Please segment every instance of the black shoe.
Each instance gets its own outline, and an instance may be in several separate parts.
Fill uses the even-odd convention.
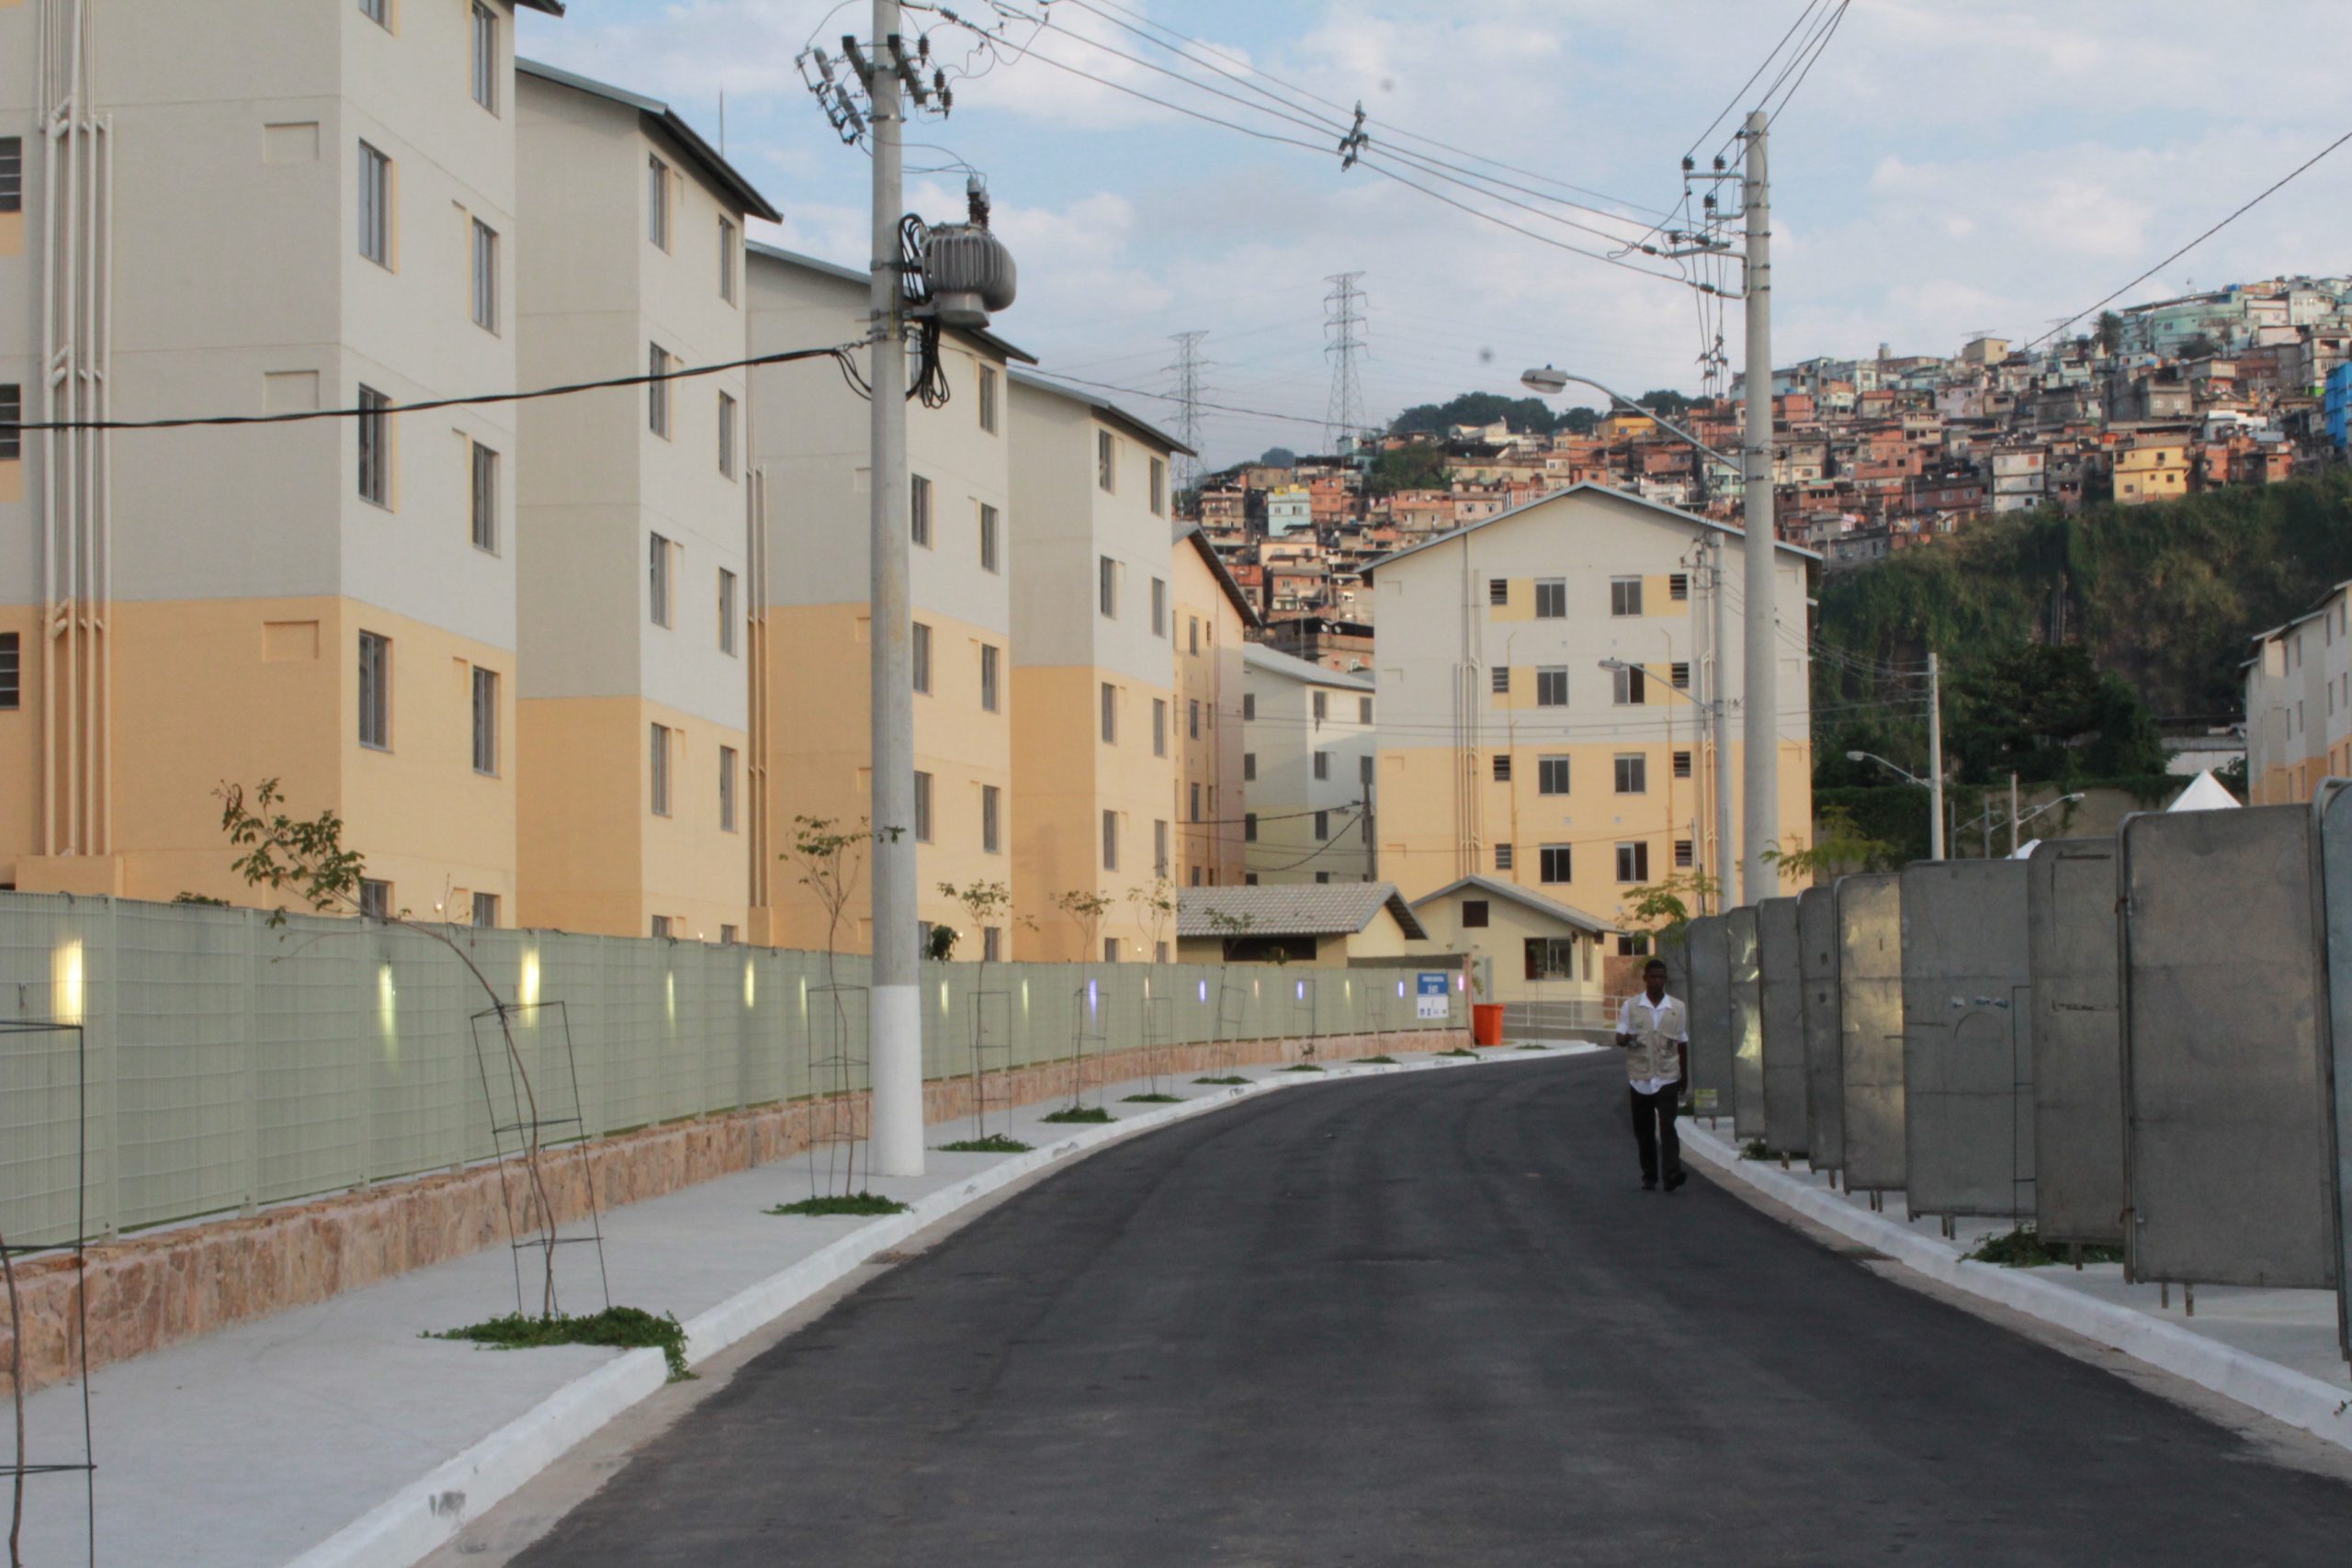
[[[1679,1170],[1666,1177],[1665,1188],[1670,1193],[1684,1185],[1687,1180],[1687,1174]]]
[[[1658,1184],[1657,1179],[1646,1177],[1642,1179],[1642,1190],[1655,1190]]]

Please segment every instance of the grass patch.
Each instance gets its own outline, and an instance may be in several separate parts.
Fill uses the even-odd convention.
[[[775,1207],[763,1212],[773,1215],[831,1217],[844,1216],[860,1217],[880,1216],[907,1212],[909,1204],[868,1191],[842,1195],[820,1195]]]
[[[1474,1050],[1458,1046],[1441,1052],[1431,1053],[1437,1057],[1476,1058],[1477,1053]]]
[[[1312,1064],[1302,1063],[1290,1065],[1279,1067],[1273,1070],[1284,1073],[1321,1073],[1326,1070],[1322,1066]]]
[[[1072,1106],[1047,1114],[1042,1120],[1050,1123],[1107,1123],[1116,1119],[1103,1107],[1078,1107]]]
[[[1551,1050],[1551,1046],[1544,1044],[1532,1043],[1523,1043],[1513,1048],[1519,1051],[1530,1051],[1544,1052]]]
[[[1385,1055],[1355,1058],[1356,1063],[1365,1065],[1399,1065],[1394,1057]]]
[[[1246,1077],[1235,1075],[1196,1077],[1193,1082],[1197,1084],[1217,1086],[1238,1085],[1247,1085],[1253,1081]]]
[[[1747,1160],[1764,1161],[1775,1157],[1761,1138],[1751,1138],[1741,1147],[1740,1157]]]
[[[2034,1229],[2021,1224],[2008,1233],[1989,1236],[1973,1250],[1964,1255],[1965,1259],[2011,1268],[2057,1267],[2072,1261],[2064,1244],[2053,1247],[2043,1243]],[[2080,1249],[2083,1263],[2119,1263],[2124,1260],[2122,1249],[2112,1246],[2086,1245]]]
[[[662,1351],[671,1382],[693,1378],[684,1360],[686,1335],[674,1314],[657,1315],[635,1307],[618,1306],[590,1315],[558,1314],[542,1318],[513,1314],[447,1331],[424,1333],[423,1337],[470,1342],[502,1351],[573,1343],[619,1348],[653,1348]]]
[[[1004,1154],[1014,1154],[1031,1151],[1034,1146],[1001,1134],[997,1134],[979,1138],[959,1140],[937,1146],[941,1152],[958,1152]]]
[[[1129,1095],[1123,1098],[1123,1103],[1181,1103],[1181,1097],[1160,1092],[1151,1092]]]

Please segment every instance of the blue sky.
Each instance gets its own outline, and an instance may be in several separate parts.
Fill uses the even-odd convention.
[[[1951,351],[1973,328],[2028,338],[2121,284],[2346,130],[2339,5],[2297,0],[2224,7],[2163,0],[1857,0],[1774,131],[1776,356]],[[1702,328],[1691,292],[1499,228],[1337,158],[1190,119],[1010,51],[958,85],[953,117],[922,128],[909,205],[935,219],[960,215],[963,163],[984,169],[1022,276],[1021,299],[997,326],[1053,367],[1138,389],[1122,400],[1163,421],[1174,331],[1204,330],[1210,400],[1292,418],[1212,413],[1203,434],[1212,461],[1320,444],[1329,381],[1321,325],[1328,275],[1362,270],[1367,304],[1366,411],[1374,417],[1467,389],[1515,391],[1521,367],[1548,360],[1624,389],[1696,388]],[[1615,199],[1575,198],[1642,223],[1680,197],[1678,160],[1804,9],[1805,0],[1662,0],[1462,5],[1446,0],[1054,0],[1035,53],[1278,135],[1325,140],[1295,124],[1206,96],[1105,51],[1104,44],[1262,102],[1253,92],[1121,31],[1122,8],[1250,62],[1270,92],[1311,115],[1329,112],[1302,95],[1366,107],[1374,153],[1401,174],[1413,150],[1556,197],[1574,185]],[[864,258],[867,163],[823,123],[793,62],[805,43],[866,30],[866,0],[572,0],[564,20],[524,14],[522,52],[665,98],[716,140],[724,92],[727,152],[786,215],[778,242],[855,265]],[[2352,148],[2346,148],[2128,299],[2282,272],[2352,273]],[[1543,218],[1445,186],[1440,189],[1568,244],[1607,248],[1561,218],[1617,232],[1628,224],[1543,201]],[[972,38],[932,12],[908,12],[944,59],[969,57]],[[1388,136],[1413,132],[1530,171],[1533,179]],[[1741,352],[1736,307],[1724,325],[1734,364]],[[964,17],[991,17],[988,0],[963,0]]]

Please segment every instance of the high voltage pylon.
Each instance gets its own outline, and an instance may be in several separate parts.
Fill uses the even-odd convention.
[[[1351,439],[1361,434],[1364,421],[1358,358],[1366,350],[1363,291],[1357,286],[1364,274],[1360,271],[1330,276],[1325,280],[1333,286],[1326,297],[1326,353],[1333,367],[1327,421],[1333,450],[1339,453],[1343,438]]]
[[[1200,422],[1200,403],[1205,390],[1200,377],[1211,365],[1199,356],[1200,343],[1207,334],[1205,331],[1188,331],[1170,335],[1177,346],[1177,360],[1164,368],[1176,378],[1172,399],[1178,406],[1177,434],[1184,446],[1193,449],[1194,456],[1179,457],[1176,469],[1179,491],[1190,490],[1197,485],[1202,471]]]

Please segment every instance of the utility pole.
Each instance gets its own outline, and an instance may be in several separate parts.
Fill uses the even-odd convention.
[[[1927,664],[1930,723],[1928,744],[1929,782],[1931,792],[1931,860],[1941,861],[1946,855],[1945,788],[1940,714],[1939,661],[1938,653],[1929,650]]]
[[[870,1167],[881,1176],[920,1176],[924,1163],[914,788],[904,294],[900,264],[903,125],[899,0],[872,0],[872,57],[864,64],[872,140],[870,319],[870,558],[872,914],[872,950],[869,999]]]
[[[2018,849],[2020,826],[2018,774],[2013,770],[2009,776],[2009,847],[2011,858],[2015,858]]]
[[[1760,108],[1748,114],[1744,132],[1743,203],[1746,223],[1746,352],[1744,457],[1745,461],[1744,818],[1742,901],[1754,906],[1778,892],[1778,872],[1763,856],[1778,840],[1778,727],[1775,584],[1777,547],[1772,479],[1773,425],[1767,117]]]
[[[1715,534],[1705,542],[1711,590],[1712,641],[1714,654],[1710,703],[1714,747],[1714,812],[1717,840],[1714,860],[1717,912],[1728,908],[1734,895],[1733,779],[1729,707],[1726,692],[1728,611],[1721,536]]]
[[[1177,434],[1181,441],[1196,454],[1202,448],[1199,403],[1204,394],[1200,373],[1208,367],[1200,357],[1200,344],[1207,334],[1204,329],[1173,333],[1170,340],[1177,344],[1178,359],[1169,369],[1176,377],[1176,390],[1172,400],[1178,407]],[[1202,461],[1197,455],[1177,459],[1177,489],[1189,491],[1200,482]]]

